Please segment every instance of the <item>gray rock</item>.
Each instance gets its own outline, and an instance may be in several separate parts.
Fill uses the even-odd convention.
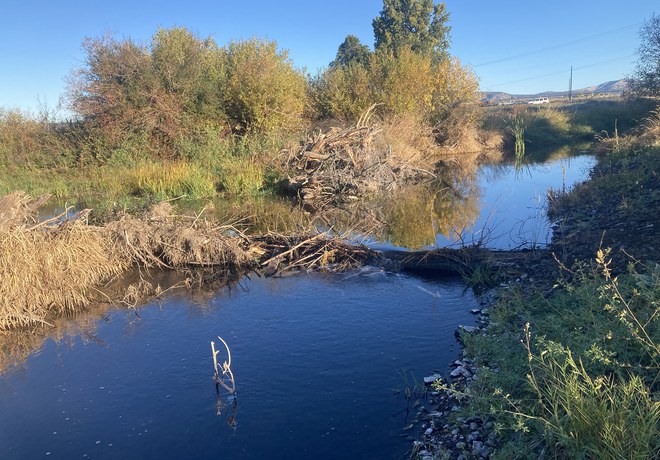
[[[490,454],[490,450],[488,447],[484,447],[479,451],[479,455],[483,458],[488,458]]]
[[[426,429],[426,430],[424,434],[428,436],[432,434],[433,430],[433,428],[430,428]]]
[[[470,312],[472,314],[476,314],[474,315],[481,313],[481,310],[477,308],[473,308],[475,309],[471,309]]]
[[[442,378],[443,377],[439,374],[434,374],[430,376],[428,376],[423,378],[425,384],[430,384]]]
[[[472,446],[472,450],[473,454],[480,454],[481,450],[485,447],[484,446],[483,442],[479,441],[473,441]]]
[[[463,366],[458,366],[457,368],[453,370],[450,374],[451,377],[457,377],[461,375],[465,369]]]
[[[472,376],[472,374],[467,368],[463,367],[460,367],[456,369],[460,369],[460,375],[461,373],[464,377],[468,378]]]
[[[459,442],[455,444],[456,449],[461,450],[465,449],[466,445],[466,443],[464,442]]]
[[[470,424],[470,430],[474,431],[478,429],[478,426],[476,422],[474,421],[473,420]]]

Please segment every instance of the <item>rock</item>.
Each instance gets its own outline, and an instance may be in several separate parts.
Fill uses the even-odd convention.
[[[460,367],[456,369],[460,369],[460,374],[467,378],[471,377],[472,374],[471,373],[467,368],[463,367]]]
[[[434,374],[430,376],[428,376],[423,378],[424,383],[427,384],[431,384],[436,381],[441,379],[443,377],[439,374]]]
[[[461,375],[463,370],[465,370],[465,368],[463,366],[459,366],[450,373],[450,376],[453,377],[457,377]]]
[[[475,308],[470,310],[470,313],[476,315],[482,312],[481,311],[481,310],[477,308]]]
[[[458,435],[459,431],[458,429],[455,429],[451,431],[451,434],[455,436]]]
[[[464,442],[459,442],[454,446],[459,450],[464,450],[466,446],[466,443]]]
[[[484,446],[483,442],[479,441],[473,441],[472,446],[472,453],[478,455],[484,447]]]
[[[479,451],[479,455],[483,458],[488,458],[490,454],[490,450],[488,447],[484,447]]]
[[[428,436],[430,436],[432,434],[433,430],[433,428],[430,428],[426,429],[426,430],[424,434]]]

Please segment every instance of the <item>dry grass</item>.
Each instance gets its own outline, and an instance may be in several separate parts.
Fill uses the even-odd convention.
[[[262,267],[268,276],[286,270],[332,269],[339,271],[363,264],[373,254],[365,248],[352,246],[325,234],[294,236],[271,234],[262,237],[248,238],[231,225],[221,225],[196,216],[177,215],[168,202],[159,204],[143,217],[124,216],[104,227],[90,226],[85,221],[88,209],[66,218],[66,212],[48,221],[36,222],[34,210],[47,198],[32,200],[25,194],[16,193],[0,198],[0,334],[12,330],[27,330],[39,325],[52,326],[57,318],[79,312],[92,302],[98,301],[121,304],[131,307],[151,296],[159,296],[173,287],[164,290],[142,277],[143,268],[183,270],[186,278],[174,287],[215,286],[221,281],[227,282],[251,269]],[[140,279],[136,282],[123,281],[119,290],[115,286],[131,267],[140,267]]]
[[[72,219],[62,224],[46,225],[30,223],[31,212],[41,200],[31,201],[23,194],[17,193],[2,198],[0,212],[0,308],[0,330],[30,326],[36,323],[45,323],[49,316],[71,313],[88,303],[88,291],[104,280],[123,271],[127,266],[127,261],[114,255],[99,229],[88,226],[79,219]]]
[[[113,252],[120,254],[136,263],[147,267],[178,268],[187,266],[212,267],[228,270],[241,270],[250,266],[252,262],[243,249],[246,239],[231,225],[219,225],[194,217],[176,215],[168,201],[155,206],[144,218],[125,216],[114,222],[109,223],[104,229],[104,233],[113,243]]]
[[[618,134],[614,136],[601,136],[595,149],[597,153],[616,153],[622,151],[634,151],[646,148],[660,146],[660,105],[654,110],[650,111],[648,115],[643,121],[638,129],[634,130],[627,135],[619,137]]]

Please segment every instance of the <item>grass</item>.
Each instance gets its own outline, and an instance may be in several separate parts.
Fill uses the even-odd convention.
[[[87,293],[94,286],[127,268],[127,261],[112,254],[110,242],[95,228],[87,226],[78,221],[62,226],[55,232],[41,225],[18,223],[28,207],[29,199],[22,194],[14,194],[0,199],[0,214],[4,220],[0,221],[0,314],[0,330],[27,326],[38,323],[44,323],[51,314],[60,315],[73,312],[88,303]]]
[[[555,238],[553,249],[562,259],[560,275],[554,284],[542,280],[533,285],[526,282],[499,291],[500,299],[489,311],[491,321],[484,334],[464,334],[465,352],[480,365],[479,380],[472,385],[472,395],[464,409],[469,415],[490,413],[502,440],[493,458],[657,458],[660,453],[660,344],[656,341],[660,335],[660,266],[656,263],[658,183],[657,178],[658,149],[651,146],[657,142],[656,125],[652,121],[630,141],[644,147],[600,158],[590,181],[558,197],[551,205],[551,215],[565,227]],[[602,249],[611,243],[625,247],[625,252]],[[562,257],[563,245],[570,255]]]
[[[528,155],[535,157],[553,151],[562,146],[573,145],[583,149],[600,139],[609,139],[630,134],[646,120],[650,111],[657,105],[657,101],[646,98],[600,101],[589,101],[570,104],[553,104],[546,107],[530,107],[523,105],[504,107],[493,107],[486,110],[482,128],[486,130],[493,130],[508,134],[505,140],[505,149],[515,153],[520,151],[520,137],[523,133],[516,129],[517,126],[524,126],[524,137]]]
[[[660,417],[657,389],[658,364],[657,355],[649,352],[649,347],[641,346],[638,336],[659,337],[657,318],[660,274],[659,270],[641,275],[633,271],[617,280],[618,288],[633,314],[645,328],[646,332],[630,327],[618,312],[608,308],[616,299],[611,290],[613,280],[584,266],[570,281],[563,280],[550,297],[513,288],[490,312],[491,324],[486,335],[464,335],[467,354],[475,357],[482,368],[465,411],[471,414],[491,413],[504,441],[496,458],[522,458],[543,452],[550,457],[567,458],[653,458],[660,450],[658,424]],[[640,279],[647,280],[640,286]]]

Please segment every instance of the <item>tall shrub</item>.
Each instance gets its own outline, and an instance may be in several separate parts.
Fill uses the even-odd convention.
[[[437,139],[441,143],[457,144],[461,142],[467,133],[476,126],[481,112],[479,106],[480,95],[478,78],[469,68],[462,66],[458,58],[453,58],[442,61],[434,67],[434,76],[430,120],[436,134]]]
[[[302,72],[294,68],[286,51],[278,52],[276,43],[256,38],[250,40],[233,42],[228,45],[225,56],[227,78],[223,96],[226,112],[233,126],[242,132],[251,131],[269,133],[279,130],[290,130],[300,126],[307,94],[307,81]]]

